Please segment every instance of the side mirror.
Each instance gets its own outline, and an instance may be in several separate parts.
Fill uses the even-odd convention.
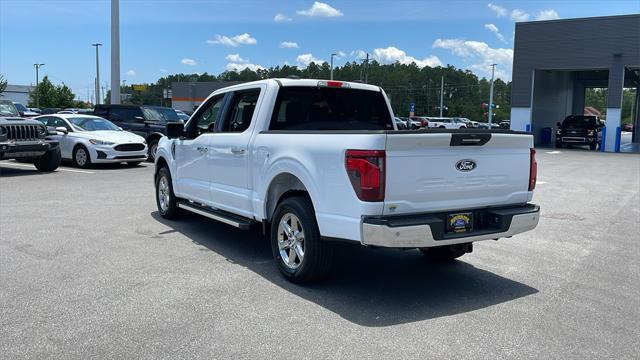
[[[65,135],[69,133],[68,132],[67,128],[63,127],[56,127],[55,130],[56,132],[61,133]]]
[[[562,126],[560,122],[557,122],[556,126],[557,124],[557,127],[561,127]]]
[[[168,122],[166,126],[166,133],[168,138],[171,139],[175,139],[179,138],[183,135],[184,131],[184,124],[180,122]]]

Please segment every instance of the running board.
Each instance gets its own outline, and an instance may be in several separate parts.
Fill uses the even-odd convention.
[[[220,222],[236,227],[243,230],[248,230],[254,221],[243,217],[239,216],[220,210],[216,210],[188,202],[178,202],[177,206],[182,209],[195,213]]]

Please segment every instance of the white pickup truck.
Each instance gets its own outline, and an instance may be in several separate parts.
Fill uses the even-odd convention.
[[[531,203],[537,170],[532,135],[505,130],[431,129],[398,131],[389,102],[381,87],[357,83],[294,79],[270,79],[223,88],[211,94],[196,111],[187,123],[169,123],[166,136],[160,142],[155,163],[156,204],[162,217],[172,220],[185,210],[243,229],[259,224],[270,238],[273,255],[282,274],[293,282],[305,282],[320,278],[330,271],[335,241],[351,241],[365,246],[420,249],[429,259],[451,260],[470,252],[474,241],[507,237],[536,228],[540,207]]]
[[[463,118],[449,118],[429,117],[428,120],[429,121],[428,126],[432,128],[460,129],[468,128],[467,123],[459,119]]]

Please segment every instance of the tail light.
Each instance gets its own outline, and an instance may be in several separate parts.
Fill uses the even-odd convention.
[[[384,150],[347,150],[345,156],[345,164],[347,173],[356,194],[360,200],[370,202],[377,202],[384,201],[385,189],[385,162],[386,156]]]
[[[326,87],[345,88],[350,88],[350,84],[348,83],[337,81],[318,81],[317,87]]]
[[[537,178],[537,162],[535,157],[536,153],[535,149],[531,148],[530,151],[530,169],[529,184],[528,191],[532,191],[535,189]]]

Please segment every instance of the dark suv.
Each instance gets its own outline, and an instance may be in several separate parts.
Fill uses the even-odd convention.
[[[0,160],[7,159],[15,159],[22,162],[32,162],[39,171],[47,172],[55,170],[60,165],[61,159],[60,147],[58,142],[47,138],[48,130],[43,124],[36,120],[32,120],[19,117],[19,112],[11,101],[4,100],[0,100]]]
[[[602,124],[597,116],[575,115],[568,115],[562,123],[557,122],[556,139],[556,147],[560,148],[566,145],[589,145],[591,150],[596,150],[600,143],[602,132],[601,133]]]
[[[153,161],[157,150],[158,141],[165,133],[166,124],[169,122],[179,122],[181,121],[174,109],[167,107],[153,106],[119,105],[102,104],[104,105],[96,105],[93,114],[109,120],[126,131],[132,132],[145,138],[148,145],[149,153],[149,160]]]

